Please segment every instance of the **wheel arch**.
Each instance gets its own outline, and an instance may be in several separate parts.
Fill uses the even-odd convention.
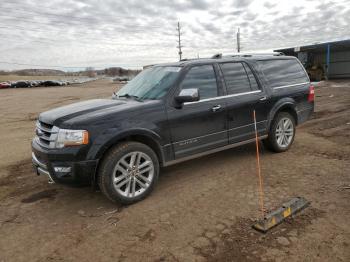
[[[112,148],[122,142],[131,141],[138,142],[146,145],[154,151],[158,158],[159,163],[161,166],[164,162],[164,155],[162,149],[161,150],[160,138],[157,134],[151,131],[145,130],[129,130],[112,138],[102,146],[100,146],[99,152],[96,152],[95,158],[99,160],[97,164],[96,171],[92,180],[92,184],[96,186],[96,182],[98,178],[99,169],[102,162],[104,158]]]
[[[286,112],[292,115],[295,121],[295,124],[298,125],[298,117],[296,109],[296,105],[294,101],[295,100],[289,100],[277,104],[270,112],[268,122],[268,130],[270,129],[273,119],[276,117],[279,112]]]

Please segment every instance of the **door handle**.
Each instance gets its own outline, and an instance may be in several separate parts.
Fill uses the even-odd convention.
[[[259,101],[266,101],[267,100],[267,96],[264,96],[260,98]]]
[[[221,105],[215,105],[217,106],[213,106],[211,110],[213,111],[211,112],[216,112],[221,110],[222,109]]]

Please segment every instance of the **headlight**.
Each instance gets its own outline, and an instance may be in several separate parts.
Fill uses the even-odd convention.
[[[56,142],[56,148],[64,148],[62,147],[81,145],[88,144],[89,140],[89,138],[88,131],[84,130],[75,130],[59,129]]]

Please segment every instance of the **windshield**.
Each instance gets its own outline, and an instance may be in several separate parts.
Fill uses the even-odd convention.
[[[132,97],[140,99],[158,99],[164,96],[168,91],[171,86],[174,82],[178,75],[182,67],[153,67],[144,70],[140,73],[127,84],[123,87],[116,93],[116,97]]]

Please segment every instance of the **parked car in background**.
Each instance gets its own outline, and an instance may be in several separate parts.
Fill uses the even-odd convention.
[[[129,81],[129,77],[125,76],[118,76],[120,77],[115,77],[113,80],[113,82],[127,83]]]
[[[11,85],[12,88],[24,88],[31,87],[31,85],[29,81],[15,81],[17,82],[12,82]]]
[[[150,194],[157,182],[160,168],[255,141],[255,131],[252,111],[256,111],[258,137],[270,149],[275,152],[285,152],[292,146],[296,132],[296,126],[306,121],[314,111],[314,89],[309,80],[308,76],[300,62],[293,56],[231,56],[191,60],[168,64],[151,66],[143,71],[121,89],[110,99],[94,99],[61,107],[40,114],[37,124],[36,135],[32,143],[32,160],[37,173],[48,176],[51,182],[86,185],[97,185],[108,199],[126,204],[130,204],[143,199]]]
[[[11,84],[7,82],[1,82],[0,85],[0,89],[9,88],[11,87]]]

